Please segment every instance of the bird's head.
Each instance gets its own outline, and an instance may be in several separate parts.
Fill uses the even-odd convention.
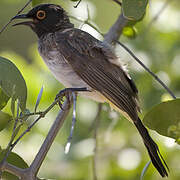
[[[54,32],[59,30],[62,29],[62,30],[71,27],[73,27],[73,24],[70,23],[69,18],[63,8],[62,9],[59,5],[51,4],[41,4],[35,7],[26,14],[21,14],[14,17],[12,18],[15,19],[31,19],[28,21],[26,21],[14,24],[13,26],[22,25],[26,25],[32,28],[33,31],[40,37],[44,34]]]

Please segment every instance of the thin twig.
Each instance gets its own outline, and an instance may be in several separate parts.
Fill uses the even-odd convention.
[[[32,112],[25,114],[23,114],[17,118],[21,119],[27,118],[29,118],[27,117],[39,115],[45,113],[42,111],[38,111],[40,112]]]
[[[76,8],[77,8],[81,2],[83,0],[79,0],[78,3],[73,7]]]
[[[122,6],[122,3],[118,0],[112,0],[115,2],[121,6]]]
[[[31,2],[33,0],[29,0],[24,6],[24,7],[19,10],[15,16],[19,15]],[[8,23],[4,25],[0,31],[0,35],[2,33],[13,20],[13,18],[11,18]]]
[[[97,180],[98,179],[97,172],[97,162],[98,146],[98,130],[100,122],[100,116],[102,109],[102,105],[100,102],[98,105],[98,111],[94,121],[95,122],[94,131],[95,146],[94,150],[93,163],[93,180]]]
[[[41,113],[37,119],[29,126],[28,127],[17,139],[11,146],[11,151],[15,146],[26,133],[30,131],[33,126],[42,118],[57,104],[58,100],[57,98],[45,111]]]
[[[176,99],[176,97],[172,91],[166,86],[162,80],[158,78],[158,76],[153,73],[149,68],[144,65],[140,59],[138,59],[130,49],[120,42],[119,41],[115,41],[126,50],[139,64],[150,74],[154,77],[156,81],[157,81],[161,84],[163,88],[167,90],[167,92],[171,95],[173,99]]]

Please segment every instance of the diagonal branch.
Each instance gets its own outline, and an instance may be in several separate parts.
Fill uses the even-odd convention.
[[[1,171],[5,171],[15,175],[19,177],[22,177],[23,175],[23,169],[17,167],[13,165],[6,162],[2,163],[4,164],[1,163],[0,165],[0,169]]]
[[[60,110],[56,118],[56,119],[51,127],[47,136],[39,151],[34,160],[30,166],[30,167],[26,169],[22,169],[14,166],[6,162],[1,163],[0,166],[0,170],[3,171],[7,171],[25,180],[35,180],[39,179],[36,176],[38,171],[44,160],[46,155],[50,148],[57,134],[61,128],[66,118],[71,106],[72,102],[67,100],[63,103],[63,110]],[[70,98],[71,100],[71,97]]]
[[[35,158],[30,167],[30,172],[35,175],[36,175],[40,167],[44,160],[46,155],[50,148],[57,134],[61,128],[66,118],[71,106],[72,102],[72,98],[71,97],[63,103],[63,110],[60,110],[56,118],[56,119],[51,127],[47,136],[38,153]],[[69,100],[70,98],[70,102]]]
[[[110,29],[107,34],[105,34],[104,38],[104,42],[111,44],[113,44],[118,40],[122,33],[123,28],[127,25],[128,21],[123,15],[123,14],[122,12],[114,24]]]

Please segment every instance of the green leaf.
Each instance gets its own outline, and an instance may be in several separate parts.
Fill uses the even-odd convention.
[[[8,124],[12,119],[12,118],[13,117],[8,114],[1,111],[0,112],[0,131],[2,131]]]
[[[28,168],[28,167],[27,163],[22,159],[24,158],[22,158],[17,154],[13,152],[10,152],[9,156],[7,158],[7,162],[15,166],[23,169]],[[20,179],[15,176],[7,172],[3,172],[3,179],[7,179],[9,180],[13,179],[11,180],[15,180],[18,179],[16,180]],[[0,155],[0,159],[1,161],[4,157],[6,150],[1,150]]]
[[[145,116],[143,120],[144,123],[147,127],[156,131],[160,134],[166,136],[176,139],[178,142],[178,140],[180,137],[180,99],[176,99],[176,100],[167,101],[159,104],[153,107]]]
[[[24,111],[26,107],[27,91],[27,89],[25,81],[22,75],[16,66],[9,60],[2,57],[0,57],[0,86],[5,93],[14,100],[19,99],[20,105],[21,110]]]
[[[10,97],[5,94],[1,88],[0,86],[0,110],[2,110],[6,105]]]
[[[126,18],[130,20],[136,20],[136,21],[141,19],[144,15],[146,10],[146,5],[147,7],[148,0],[122,0],[122,7],[123,13]]]
[[[136,29],[133,27],[127,26],[123,28],[123,35],[127,36],[129,38],[135,38],[136,36]]]

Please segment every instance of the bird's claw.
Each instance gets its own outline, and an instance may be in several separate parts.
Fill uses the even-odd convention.
[[[86,91],[90,91],[85,87],[81,87],[83,88],[66,88],[60,91],[59,92],[56,96],[55,101],[57,101],[61,109],[63,110],[62,103],[61,103],[63,100],[64,95],[70,103],[70,94],[72,94],[72,92],[76,92],[75,93],[79,92],[83,91],[82,92]]]
[[[69,96],[71,92],[72,94],[72,91],[71,90],[67,88],[68,89],[64,89],[60,91],[59,92],[56,96],[55,99],[56,102],[58,99],[58,103],[61,109],[64,110],[62,105],[63,99],[63,97],[66,97],[69,102]]]

